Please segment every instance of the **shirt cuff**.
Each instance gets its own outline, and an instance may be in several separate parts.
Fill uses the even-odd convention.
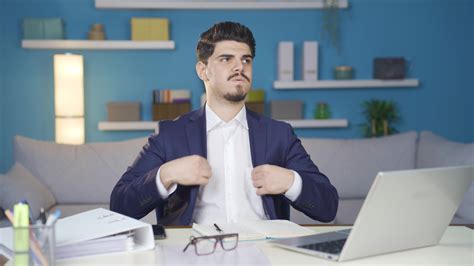
[[[291,171],[293,172],[294,176],[294,180],[292,185],[284,194],[284,196],[288,198],[289,200],[294,201],[298,198],[301,192],[302,188],[302,181],[301,177],[296,171],[292,170]]]
[[[165,199],[169,197],[176,189],[177,188],[177,184],[175,183],[172,184],[168,190],[166,189],[161,181],[160,174],[160,168],[157,172],[156,179],[155,179],[159,194],[160,194],[161,198]]]

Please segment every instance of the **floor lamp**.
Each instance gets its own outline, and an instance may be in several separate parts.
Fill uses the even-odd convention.
[[[54,57],[54,88],[55,110],[55,142],[65,144],[83,144],[85,141],[84,103],[84,75],[83,56],[71,54],[56,54]]]

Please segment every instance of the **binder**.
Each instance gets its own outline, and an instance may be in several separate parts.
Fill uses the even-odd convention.
[[[293,42],[281,41],[283,42],[279,42],[278,47],[278,80],[281,81],[293,81],[294,79],[294,47]]]
[[[151,250],[155,248],[155,243],[151,224],[146,223],[112,211],[101,208],[91,210],[64,218],[58,220],[55,227],[56,239],[56,258],[61,259],[81,256],[107,253],[136,251]],[[0,253],[4,253],[7,257],[11,254],[13,241],[13,236],[12,227],[0,228]]]

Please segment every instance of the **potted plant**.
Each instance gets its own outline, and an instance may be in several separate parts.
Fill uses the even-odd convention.
[[[363,102],[362,105],[363,109],[363,113],[367,122],[360,125],[364,136],[367,137],[372,137],[385,136],[393,134],[399,132],[393,125],[400,120],[397,106],[395,102],[386,100],[371,99]]]
[[[339,53],[341,52],[340,39],[340,21],[339,4],[339,0],[323,0],[323,15],[322,17],[323,21],[322,25],[323,29],[323,38],[328,38],[330,45],[334,47]]]

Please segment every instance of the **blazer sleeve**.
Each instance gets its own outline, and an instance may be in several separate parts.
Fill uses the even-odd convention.
[[[133,163],[122,176],[113,189],[110,200],[110,210],[138,219],[145,216],[155,208],[158,216],[163,211],[164,201],[159,194],[156,182],[156,176],[159,168],[166,162],[165,157],[165,153],[163,147],[163,134],[149,136],[147,144],[142,149]]]
[[[337,212],[339,199],[336,188],[331,184],[327,176],[320,172],[317,166],[315,165],[297,137],[289,124],[288,127],[288,149],[287,149],[285,165],[287,169],[291,169],[297,172],[301,176],[302,182],[302,189],[300,194],[296,200],[290,203],[294,208],[304,213],[313,219],[325,222],[331,222],[335,217]]]

